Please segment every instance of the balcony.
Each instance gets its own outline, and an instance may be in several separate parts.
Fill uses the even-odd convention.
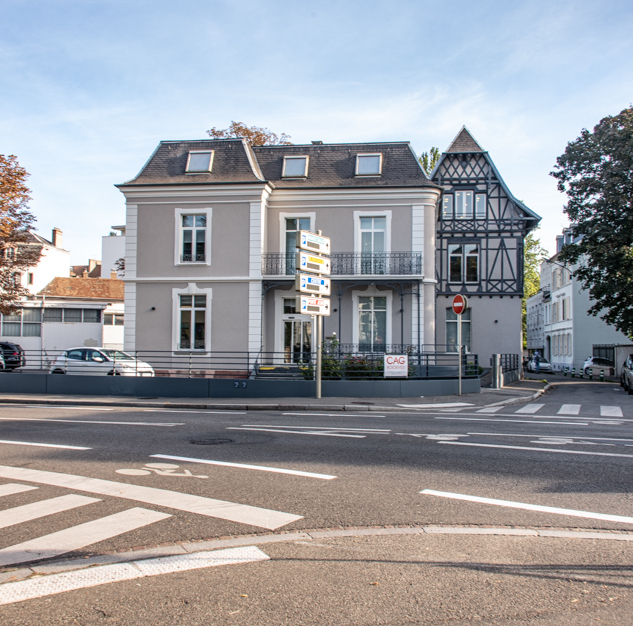
[[[331,257],[331,276],[375,276],[379,275],[392,276],[396,275],[417,276],[422,276],[422,253],[416,252],[392,252],[388,253],[333,253]],[[295,274],[296,266],[296,254],[274,253],[265,253],[262,258],[262,274],[269,276],[290,276]]]

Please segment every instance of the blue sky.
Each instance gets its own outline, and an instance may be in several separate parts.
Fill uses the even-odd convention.
[[[100,237],[125,220],[123,196],[112,186],[135,176],[160,140],[202,138],[210,127],[225,128],[232,119],[290,134],[294,143],[409,140],[418,154],[434,145],[444,150],[464,123],[492,157],[513,193],[544,218],[539,232],[543,245],[552,252],[555,235],[567,224],[562,212],[563,199],[549,173],[568,142],[605,116],[618,113],[633,102],[633,5],[630,0],[506,2],[495,0],[437,2],[400,0],[385,1],[193,0],[2,0],[0,7],[0,154],[16,154],[31,175],[32,208],[44,237],[56,225],[64,231],[64,245],[72,251],[73,264],[100,257]]]

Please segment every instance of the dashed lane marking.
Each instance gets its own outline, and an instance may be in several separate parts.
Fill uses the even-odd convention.
[[[261,431],[264,432],[271,432],[291,434],[296,434],[318,436],[343,437],[344,438],[365,438],[366,435],[345,434],[332,432],[316,432],[308,430],[295,430],[268,428],[258,428],[236,427],[229,427],[225,430]]]
[[[160,458],[170,460],[175,460],[196,463],[245,469],[293,475],[327,480],[331,480],[337,478],[337,476],[310,472],[263,466],[211,460],[159,454],[149,455],[154,458]]]
[[[70,494],[36,502],[13,508],[0,511],[0,529],[41,518],[50,515],[101,501],[98,499],[74,494]]]
[[[582,405],[578,404],[563,404],[557,413],[561,415],[579,415],[580,410]]]
[[[510,449],[528,451],[535,451],[549,453],[558,453],[584,455],[614,457],[629,458],[633,458],[633,455],[614,453],[609,453],[569,450],[531,447],[523,446],[515,446],[496,444],[472,443],[453,441],[438,441],[439,444],[492,448]]]
[[[0,477],[12,480],[17,480],[66,488],[74,490],[126,499],[226,520],[274,530],[301,518],[302,516],[246,505],[173,491],[75,475],[0,465]]]
[[[523,503],[498,499],[489,498],[425,489],[420,492],[422,494],[486,504],[501,506],[520,509],[578,517],[590,519],[595,519],[620,523],[633,524],[633,517],[621,516],[554,507]]]
[[[528,404],[514,412],[520,414],[533,414],[539,411],[542,407],[546,406],[543,404]]]
[[[29,442],[16,441],[4,440],[0,440],[0,444],[18,445],[29,446],[42,447],[63,449],[76,450],[90,450],[93,448],[56,444],[52,444]]]
[[[142,527],[172,516],[165,513],[139,508],[133,508],[121,512],[68,528],[58,532],[43,536],[12,546],[0,550],[0,566],[6,566],[58,556]]]
[[[268,556],[256,546],[244,546],[246,547],[233,548],[135,561],[124,563],[93,567],[89,569],[62,573],[49,576],[5,584],[0,587],[0,604],[9,604],[85,588],[146,577],[203,568],[268,560]]]
[[[600,406],[600,415],[603,417],[623,417],[623,413],[620,406]]]
[[[496,407],[488,407],[478,410],[477,413],[487,413],[492,414],[497,412],[505,408],[504,406],[498,406]]]
[[[505,419],[499,418],[492,418],[460,417],[443,417],[437,416],[433,419],[440,420],[476,421],[485,422],[490,422],[494,423],[501,422],[517,423],[536,424],[565,425],[572,425],[587,426],[589,422],[577,421],[572,422],[566,421],[546,421],[542,419],[534,420]]]
[[[0,420],[11,421],[28,421],[69,423],[80,424],[98,424],[121,425],[144,426],[148,426],[171,427],[184,425],[184,423],[164,423],[144,422],[122,421],[83,420],[69,419],[45,418],[18,418],[0,417]]]

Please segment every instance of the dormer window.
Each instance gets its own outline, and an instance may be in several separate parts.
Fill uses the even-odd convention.
[[[382,161],[382,154],[379,153],[375,154],[358,154],[356,161],[356,176],[377,176],[381,175]]]
[[[207,173],[211,172],[214,151],[189,151],[186,169],[186,173]]]
[[[308,156],[285,156],[284,159],[282,177],[287,178],[303,178],[307,177],[308,165]]]

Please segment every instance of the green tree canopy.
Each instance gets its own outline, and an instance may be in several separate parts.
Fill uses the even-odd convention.
[[[254,126],[248,127],[244,123],[232,121],[228,129],[216,129],[215,127],[207,131],[207,134],[214,139],[235,138],[244,138],[251,146],[278,145],[293,145],[288,141],[291,137],[283,133],[279,136],[266,128]]]
[[[524,245],[524,296],[522,302],[523,343],[523,348],[527,349],[527,320],[526,307],[527,299],[536,294],[540,287],[540,260],[549,254],[546,250],[541,247],[540,240],[535,238],[532,232],[525,238]]]
[[[440,150],[436,147],[431,147],[430,152],[423,152],[419,159],[421,165],[427,176],[429,176],[437,163],[441,155]]]
[[[576,265],[573,272],[595,302],[588,312],[593,315],[601,314],[601,318],[628,336],[633,338],[633,107],[629,107],[617,115],[606,117],[591,132],[584,128],[577,140],[569,143],[563,154],[557,159],[555,170],[550,174],[558,180],[558,189],[567,194],[568,202],[565,211],[572,223],[574,243],[564,246],[560,254],[560,261]]]
[[[21,272],[37,264],[41,255],[41,246],[33,245],[29,240],[29,231],[36,219],[29,210],[28,205],[30,191],[26,185],[28,174],[25,169],[20,166],[16,157],[12,155],[6,156],[0,154],[0,313],[7,314],[16,310],[19,299],[28,293],[21,283]]]

